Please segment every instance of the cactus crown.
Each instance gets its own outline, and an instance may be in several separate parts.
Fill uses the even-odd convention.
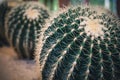
[[[98,7],[97,8],[93,7],[88,7],[79,6],[75,7],[71,7],[65,10],[52,20],[49,26],[45,31],[43,41],[44,39],[44,44],[42,49],[40,53],[40,64],[42,75],[43,80],[115,80],[119,79],[120,71],[120,48],[119,50],[120,44],[120,35],[117,33],[120,33],[120,29],[118,21],[118,19],[106,10]]]
[[[21,57],[19,58],[29,59],[33,59],[34,57],[34,51],[37,41],[38,37],[39,38],[41,30],[41,28],[43,28],[45,24],[45,20],[49,17],[49,13],[47,9],[42,5],[38,3],[34,2],[26,2],[24,3],[23,3],[12,9],[10,13],[9,13],[7,18],[6,19],[6,34],[8,38],[8,42],[9,40],[11,44],[19,54],[17,54]]]

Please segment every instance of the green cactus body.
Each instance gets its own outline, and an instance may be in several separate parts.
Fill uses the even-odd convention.
[[[5,17],[7,13],[8,11],[9,13],[10,8],[7,3],[7,1],[4,1],[0,2],[0,45],[6,45],[7,44],[8,45],[7,41],[5,37],[5,23],[4,25],[5,21]]]
[[[4,18],[5,19],[4,17],[6,13],[7,9],[7,2],[1,2],[0,5],[0,35],[2,35],[3,34],[2,29],[4,29],[4,26],[3,28],[4,25],[4,20],[5,22]]]
[[[18,53],[19,57],[23,59],[34,59],[34,51],[37,41],[38,37],[39,38],[41,30],[44,26],[45,25],[45,21],[49,16],[48,10],[42,5],[38,3],[34,2],[27,2],[23,3],[13,9],[12,10],[8,15],[8,17],[6,19],[6,33],[8,40],[9,42],[10,40],[10,43],[15,49]]]
[[[120,78],[120,29],[118,21],[115,16],[114,16],[106,10],[99,7],[94,8],[96,7],[89,6],[91,7],[76,6],[78,7],[72,7],[65,10],[52,20],[52,22],[46,30],[44,34],[44,39],[45,39],[43,47],[40,53],[40,60],[39,58],[42,75],[43,80],[119,80]]]

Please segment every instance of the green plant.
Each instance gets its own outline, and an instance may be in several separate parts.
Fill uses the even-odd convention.
[[[34,51],[37,43],[37,39],[39,38],[41,31],[42,28],[44,28],[46,18],[47,20],[49,16],[49,13],[47,9],[42,5],[38,3],[34,2],[25,2],[21,4],[11,10],[6,19],[6,35],[8,39],[8,40],[10,43],[15,49],[18,53],[19,57],[23,59],[33,59],[34,57]]]
[[[43,40],[44,43],[42,48],[39,53],[40,57],[39,62],[40,60],[40,70],[42,74],[42,79],[45,80],[119,80],[120,78],[120,29],[120,25],[118,19],[107,10],[100,7],[92,6],[79,6],[75,7],[71,7],[63,10],[58,16],[53,18],[51,22],[49,23],[48,27],[45,31]]]
[[[6,39],[5,36],[5,23],[4,25],[5,21],[5,17],[8,11],[9,12],[10,11],[10,7],[8,6],[7,1],[4,1],[0,2],[0,45],[8,44]]]
[[[0,5],[0,11],[1,9],[0,14],[0,35],[1,35],[4,33],[2,32],[4,30],[3,26],[4,26],[4,17],[6,13],[7,7],[7,3],[5,2],[1,2]],[[3,30],[2,30],[2,29],[3,29]]]

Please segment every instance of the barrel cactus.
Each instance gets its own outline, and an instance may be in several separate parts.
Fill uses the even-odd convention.
[[[44,33],[44,39],[43,37],[44,43],[42,48],[40,52],[39,50],[40,60],[39,58],[40,63],[42,78],[44,80],[119,80],[120,78],[120,29],[119,25],[120,27],[119,21],[116,16],[115,16],[107,10],[100,7],[86,6],[85,7],[81,6],[76,6],[78,7],[72,7],[65,9],[57,16],[52,19]]]
[[[7,16],[5,25],[6,31],[6,35],[8,39],[8,40],[15,50],[17,51],[19,58],[24,59],[34,59],[34,54],[35,48],[37,41],[37,40],[41,34],[40,33],[42,28],[44,28],[45,23],[49,16],[49,11],[45,8],[46,7],[38,3],[34,2],[25,2],[12,9],[8,15]]]

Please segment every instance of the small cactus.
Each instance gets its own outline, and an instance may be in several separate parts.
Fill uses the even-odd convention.
[[[37,41],[38,37],[39,38],[41,30],[41,28],[43,28],[45,24],[45,21],[49,16],[48,10],[42,5],[38,3],[34,2],[26,2],[24,3],[23,3],[12,9],[8,15],[8,17],[6,19],[6,35],[8,39],[8,40],[10,43],[15,49],[18,53],[19,57],[23,59],[34,59],[34,51]]]
[[[50,24],[46,30],[45,31],[43,41],[44,39],[44,43],[40,53],[40,60],[39,58],[41,70],[40,68],[40,70],[42,74],[42,79],[45,80],[119,80],[120,78],[120,29],[120,25],[116,16],[112,15],[109,11],[104,9],[100,7],[85,6],[79,6],[75,7],[72,7],[68,8],[61,12],[58,16],[53,18]]]

